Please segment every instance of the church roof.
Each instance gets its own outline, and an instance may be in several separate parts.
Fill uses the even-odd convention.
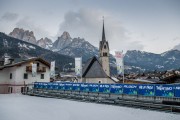
[[[83,73],[82,77],[89,78],[107,78],[110,76],[107,76],[107,75],[104,71],[100,63],[97,59],[98,58],[94,57],[88,60],[88,61],[83,68]]]
[[[106,41],[105,33],[104,24],[104,18],[103,20],[103,24],[102,37],[102,41]]]
[[[100,43],[99,49],[103,49],[102,48],[104,44],[105,43],[106,43],[109,50],[109,46],[108,41],[100,41],[99,45]]]
[[[104,18],[103,20],[103,24],[102,35],[102,39],[99,44],[99,46],[100,44],[99,49],[103,49],[102,48],[104,44],[105,43],[106,43],[109,50],[109,46],[108,41],[106,41],[105,33],[104,22]]]

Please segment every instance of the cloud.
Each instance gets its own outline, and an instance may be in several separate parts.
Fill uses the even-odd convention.
[[[21,19],[16,23],[16,27],[26,29],[24,30],[29,30],[34,32],[36,39],[39,39],[43,37],[48,37],[49,36],[49,32],[43,27],[38,24],[37,24],[34,22],[28,17],[25,17]]]
[[[173,41],[179,41],[180,39],[180,37],[177,37],[173,38]]]
[[[18,19],[18,14],[14,13],[13,13],[8,12],[4,14],[1,18],[1,20],[10,21],[14,21]]]
[[[71,35],[73,37],[82,37],[84,38],[92,44],[97,47],[99,46],[99,41],[101,40],[102,36],[102,16],[106,17],[105,18],[105,28],[106,38],[109,42],[110,48],[112,51],[116,49],[117,50],[123,50],[125,51],[131,49],[142,50],[143,48],[143,46],[139,41],[131,39],[131,32],[128,30],[126,28],[122,23],[120,20],[115,19],[115,18],[112,14],[101,10],[85,9],[81,9],[77,11],[71,11],[67,12],[64,16],[64,20],[60,25],[59,31],[58,32],[58,36],[62,34],[63,31],[68,31]]]

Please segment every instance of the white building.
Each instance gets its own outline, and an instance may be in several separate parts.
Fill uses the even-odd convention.
[[[33,82],[50,82],[50,64],[44,60],[40,58],[33,58],[25,60],[22,60],[18,62],[13,61],[13,59],[8,59],[8,57],[4,57],[4,59],[2,60],[0,60],[0,94],[15,93],[23,92],[31,87]],[[37,64],[37,73],[35,77],[32,77],[32,63]]]

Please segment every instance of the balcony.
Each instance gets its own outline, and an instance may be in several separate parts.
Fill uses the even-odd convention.
[[[46,72],[46,67],[37,67],[37,72]],[[32,72],[32,66],[26,66],[26,72]]]

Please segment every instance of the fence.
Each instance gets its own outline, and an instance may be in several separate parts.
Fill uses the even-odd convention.
[[[128,95],[147,96],[151,97],[155,96],[157,97],[176,98],[180,98],[180,84],[103,84],[85,83],[67,83],[63,82],[59,83],[55,82],[56,83],[48,82],[35,82],[34,84],[34,88],[37,89],[42,89],[55,90],[74,91],[85,92],[98,93],[111,94]]]

